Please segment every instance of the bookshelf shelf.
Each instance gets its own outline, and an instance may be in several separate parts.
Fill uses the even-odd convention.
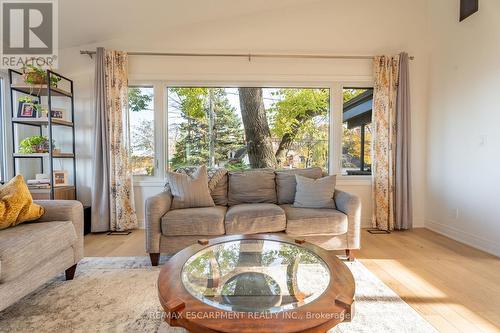
[[[24,118],[14,117],[12,120],[13,123],[17,123],[21,124],[37,126],[48,126],[49,122],[49,118]],[[51,118],[52,125],[58,125],[62,126],[73,127],[74,126],[73,122],[61,119],[55,118]]]
[[[60,88],[54,87],[49,87],[45,84],[39,85],[17,84],[11,84],[11,89],[26,94],[34,96],[48,96],[49,92],[54,96],[63,96],[72,97],[72,92],[68,92]]]

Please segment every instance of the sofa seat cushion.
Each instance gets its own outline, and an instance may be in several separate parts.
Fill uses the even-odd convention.
[[[213,207],[189,208],[183,209],[179,209],[168,211],[162,218],[161,227],[163,236],[169,236],[214,235],[222,235],[225,233],[224,228],[224,218],[227,208],[224,206],[217,206]]]
[[[54,222],[40,222],[23,224],[0,231],[0,282],[4,283],[13,279],[29,271],[40,264],[75,244],[77,240],[76,232],[72,222],[68,221],[58,221]]]
[[[289,205],[281,205],[280,207],[285,211],[287,219],[286,233],[292,235],[340,235],[346,233],[348,229],[348,220],[347,215],[337,210],[333,209],[298,208]]]
[[[282,208],[274,204],[264,203],[257,203],[253,204],[241,204],[230,207],[226,214],[225,222],[226,234],[250,234],[282,231],[286,229],[286,218],[285,213]]]

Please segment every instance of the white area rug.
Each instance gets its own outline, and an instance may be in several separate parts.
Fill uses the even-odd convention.
[[[148,257],[108,257],[106,258],[85,258],[78,266],[74,281],[64,281],[63,275],[54,279],[17,303],[0,313],[0,332],[159,332],[163,333],[186,332],[182,329],[169,327],[161,318],[162,311],[158,300],[156,284],[160,268],[150,266]],[[356,311],[352,322],[340,324],[328,332],[435,332],[432,326],[421,317],[389,288],[357,261],[347,264],[356,279]]]

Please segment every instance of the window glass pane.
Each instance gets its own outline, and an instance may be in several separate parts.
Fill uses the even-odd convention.
[[[134,175],[150,176],[154,175],[155,158],[154,125],[154,91],[153,87],[142,87],[134,86],[129,88],[129,106],[131,145],[131,157],[133,172]]]
[[[223,167],[234,170],[262,167],[285,168],[301,168],[317,166],[326,170],[328,165],[329,107],[330,89],[290,88],[241,88],[169,87],[168,92],[168,153],[170,171],[180,167],[204,164],[215,167]]]
[[[373,89],[349,88],[343,89],[343,126],[342,149],[342,173],[348,175],[367,175],[371,174],[371,143],[372,133],[371,129],[373,96]]]

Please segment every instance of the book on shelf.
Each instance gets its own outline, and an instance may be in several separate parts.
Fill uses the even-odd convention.
[[[28,185],[28,188],[31,189],[50,189],[50,184],[40,184],[36,185]]]
[[[30,185],[37,185],[46,184],[50,184],[50,179],[29,179],[28,181],[27,179],[27,184]]]

